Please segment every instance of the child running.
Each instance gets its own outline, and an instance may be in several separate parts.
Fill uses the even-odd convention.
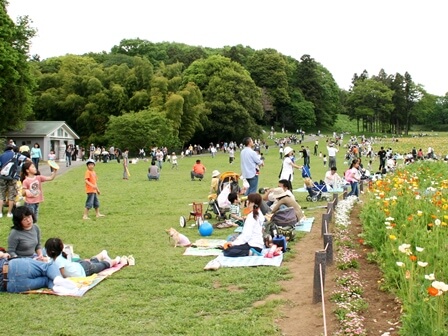
[[[44,198],[42,188],[42,183],[47,181],[51,181],[56,177],[57,170],[55,169],[50,176],[46,176],[40,175],[40,172],[36,168],[33,162],[27,160],[22,166],[21,178],[22,186],[22,193],[25,197],[25,205],[31,209],[35,216],[35,219],[37,223],[39,208],[39,204],[44,201]]]
[[[115,259],[111,259],[108,255],[106,250],[104,250],[89,260],[81,260],[74,262],[67,260],[67,254],[63,251],[64,245],[61,239],[57,238],[49,238],[44,245],[48,256],[53,259],[54,263],[58,266],[61,274],[64,278],[69,277],[85,277],[97,273],[114,266],[120,262],[120,257],[116,257]]]
[[[102,217],[106,216],[99,212],[99,208],[100,204],[98,199],[98,195],[100,195],[100,191],[97,185],[97,176],[94,170],[95,165],[95,161],[91,159],[86,160],[87,170],[85,176],[85,188],[87,195],[87,199],[85,204],[85,208],[83,216],[83,219],[86,220],[90,219],[88,215],[89,210],[93,207],[96,213],[96,217]]]

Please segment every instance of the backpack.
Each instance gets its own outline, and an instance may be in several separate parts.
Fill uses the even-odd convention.
[[[3,166],[2,167],[0,173],[0,179],[8,180],[12,180],[15,179],[18,173],[18,169],[19,165],[18,162],[18,158],[19,154],[15,153],[13,157]]]
[[[275,223],[277,226],[281,227],[290,226],[294,226],[298,221],[294,208],[290,207],[286,207],[288,208],[281,209],[279,210],[272,216],[271,221]]]
[[[296,235],[295,228],[294,226],[287,226],[281,227],[276,225],[274,222],[270,221],[271,222],[266,222],[263,227],[263,239],[266,247],[269,247],[269,244],[272,243],[273,237],[279,236],[283,236],[285,237],[287,241],[292,241],[294,240]]]

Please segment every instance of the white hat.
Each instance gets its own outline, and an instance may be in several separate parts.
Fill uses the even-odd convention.
[[[283,153],[285,156],[294,151],[291,147],[287,146],[289,147],[285,147],[283,151]]]
[[[273,190],[273,197],[277,199],[278,198],[282,198],[280,197],[286,196],[288,195],[287,191],[285,191],[282,187],[278,187]]]
[[[214,170],[212,173],[212,177],[216,177],[220,175],[220,172],[218,170]]]

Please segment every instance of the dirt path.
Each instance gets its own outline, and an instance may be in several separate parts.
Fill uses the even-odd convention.
[[[276,322],[284,336],[324,336],[324,318],[321,304],[313,304],[313,285],[315,252],[324,248],[321,236],[321,214],[316,214],[314,223],[311,232],[295,244],[296,256],[286,264],[294,277],[290,280],[282,282],[283,292],[277,295],[270,296],[267,300],[280,299],[288,301],[282,310],[283,317]],[[379,284],[382,274],[376,265],[368,262],[367,257],[370,250],[358,242],[358,235],[362,229],[359,217],[360,205],[356,205],[351,214],[352,223],[350,227],[352,240],[358,244],[357,251],[360,255],[359,262],[360,266],[359,271],[360,278],[365,287],[363,296],[368,304],[368,308],[364,313],[365,320],[364,324],[369,335],[386,335],[391,336],[398,335],[399,321],[401,313],[399,304],[393,295],[379,290]],[[335,305],[328,300],[335,287],[335,280],[341,271],[337,270],[335,266],[329,266],[326,271],[325,294],[325,310],[327,330],[327,335],[331,335],[338,329],[339,324],[333,313]]]

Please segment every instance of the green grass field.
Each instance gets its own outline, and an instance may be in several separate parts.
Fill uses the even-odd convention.
[[[107,216],[96,220],[92,212],[90,221],[81,220],[85,199],[83,176],[86,167],[74,168],[43,186],[45,199],[40,208],[39,223],[42,233],[42,244],[50,237],[61,237],[63,241],[74,245],[75,253],[87,258],[106,248],[111,256],[133,254],[136,259],[136,266],[125,268],[104,281],[81,298],[62,297],[41,295],[2,295],[2,326],[7,335],[177,335],[279,335],[280,332],[274,322],[281,302],[276,301],[254,308],[254,303],[282,290],[278,282],[289,278],[288,261],[300,262],[300,257],[291,252],[286,254],[282,267],[235,268],[221,269],[216,272],[205,272],[202,267],[214,257],[194,257],[182,255],[184,249],[171,247],[165,229],[174,227],[194,241],[200,237],[196,228],[190,228],[191,220],[183,230],[179,226],[179,216],[188,216],[193,201],[207,201],[212,170],[239,172],[239,152],[234,165],[229,165],[227,155],[221,153],[214,159],[207,155],[200,157],[207,168],[207,176],[202,182],[190,180],[189,173],[196,157],[179,159],[179,170],[171,170],[168,164],[163,167],[160,181],[147,181],[146,174],[149,162],[141,162],[130,166],[131,179],[122,181],[122,165],[114,162],[98,163],[96,168],[99,178],[101,212]],[[259,187],[276,186],[281,163],[276,146],[265,153],[266,165],[261,171]],[[323,178],[325,169],[319,157],[312,155],[311,169],[315,181]],[[10,222],[5,216],[0,221],[0,245],[6,245]],[[212,238],[225,238],[232,233],[232,229],[214,230]],[[304,194],[296,194],[301,206],[311,206]],[[339,153],[338,165],[341,175],[344,170],[342,149]],[[320,138],[319,149],[325,153],[325,138]],[[294,188],[302,186],[302,180],[297,173]],[[318,215],[321,210],[305,211],[306,216]],[[314,142],[306,142],[311,150]]]

